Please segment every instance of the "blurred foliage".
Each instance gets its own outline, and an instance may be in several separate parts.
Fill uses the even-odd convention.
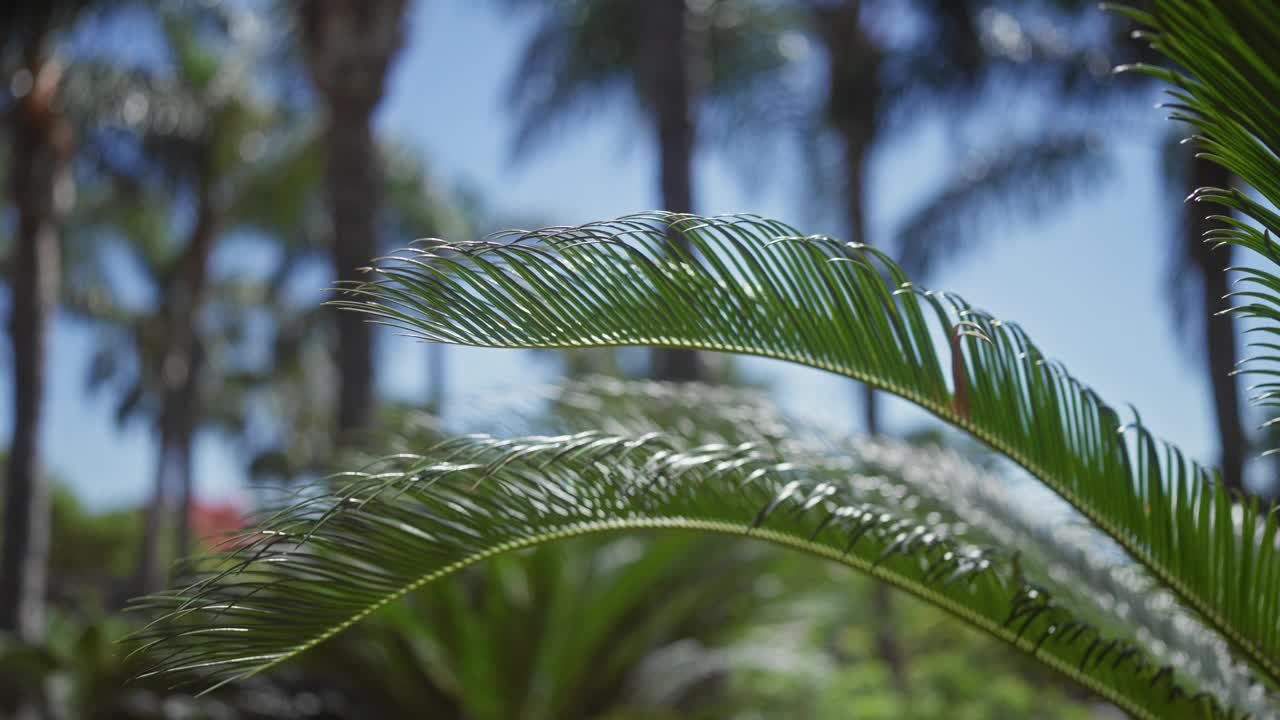
[[[137,509],[132,508],[93,513],[82,505],[73,492],[63,484],[55,486],[52,498],[52,523],[53,541],[51,547],[50,567],[55,580],[73,578],[81,582],[87,579],[118,579],[126,577],[135,570],[136,554],[142,531],[142,518]]]
[[[744,672],[734,675],[731,693],[739,708],[734,717],[740,720],[780,717],[802,717],[814,720],[972,720],[1004,718],[1047,720],[1079,720],[1093,716],[1084,696],[1036,664],[1030,663],[909,596],[896,594],[894,625],[908,665],[907,691],[895,690],[889,667],[876,655],[874,632],[879,620],[871,611],[871,581],[843,572],[838,584],[843,595],[813,600],[804,605],[807,614],[801,629],[812,652],[820,653],[828,660],[824,672],[813,674]],[[795,570],[803,576],[826,571],[816,564]]]
[[[585,540],[494,559],[464,574],[457,583],[430,588],[401,601],[355,633],[339,636],[302,661],[303,666],[339,683],[358,674],[362,679],[353,690],[389,717],[424,716],[478,720],[618,717],[617,713],[666,708],[692,712],[722,695],[728,668],[717,648],[764,610],[751,586],[769,556],[760,548],[736,548],[689,534],[664,537],[628,537],[606,541]],[[687,657],[686,673],[655,673],[654,664],[682,649]]]
[[[54,603],[66,610],[91,611],[120,607],[125,599],[121,582],[135,570],[136,552],[142,533],[142,515],[137,508],[93,512],[85,507],[73,491],[55,478],[52,483],[51,502],[51,534],[49,569],[51,579],[50,596]],[[172,557],[172,548],[166,548],[166,557]],[[0,465],[7,453],[0,451]]]
[[[94,616],[79,617],[61,614],[52,617],[45,642],[37,646],[24,645],[0,634],[0,701],[16,697],[28,702],[40,718],[52,720],[299,720],[352,720],[371,716],[338,693],[301,682],[281,683],[265,679],[207,695],[198,697],[157,684],[150,684],[132,679],[137,667],[123,654],[121,642],[131,627],[127,618]]]

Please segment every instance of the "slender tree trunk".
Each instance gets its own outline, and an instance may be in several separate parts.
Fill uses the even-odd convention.
[[[221,215],[210,161],[206,166],[198,185],[197,214],[187,246],[186,256],[176,280],[178,284],[172,294],[177,296],[177,319],[170,337],[176,353],[180,353],[183,374],[173,379],[175,386],[172,391],[174,428],[172,434],[178,492],[176,557],[181,560],[191,554],[191,519],[194,497],[194,471],[192,459],[194,437],[201,424],[203,413],[202,383],[204,375],[205,354],[200,329],[207,293],[210,261],[220,230]]]
[[[142,594],[153,592],[163,586],[165,575],[160,549],[169,495],[172,442],[169,428],[171,424],[162,417],[159,423],[159,436],[153,478],[152,496],[145,510],[144,525],[140,551],[136,592]]]
[[[400,48],[406,0],[300,0],[297,4],[308,68],[327,108],[326,144],[328,201],[331,215],[333,271],[340,286],[362,280],[358,268],[366,266],[378,252],[378,220],[382,205],[382,171],[371,124],[372,114],[382,98],[389,66]],[[338,440],[370,425],[374,404],[374,337],[371,325],[355,313],[336,311],[334,316],[339,374],[339,397],[335,430]]]
[[[904,695],[909,691],[908,664],[896,632],[894,600],[888,584],[876,582],[872,590],[872,606],[877,618],[874,636],[877,654],[889,669],[895,689]],[[851,238],[856,242],[865,242],[865,187],[866,159],[871,137],[858,137],[851,133],[846,136],[848,172],[848,212]],[[880,434],[878,392],[869,385],[862,384],[864,428],[867,434],[873,437]]]
[[[9,326],[13,355],[13,429],[6,476],[3,546],[0,556],[0,628],[32,642],[43,635],[50,527],[48,482],[39,468],[41,420],[43,413],[48,334],[56,310],[60,271],[58,216],[69,206],[72,188],[67,166],[73,141],[71,128],[53,104],[60,76],[58,64],[43,55],[42,41],[32,45],[41,49],[27,61],[33,77],[32,87],[13,111],[12,171],[9,184],[17,216],[11,285],[12,305]]]
[[[194,480],[191,458],[193,437],[202,417],[201,379],[204,360],[200,335],[201,317],[207,294],[210,259],[218,237],[221,214],[216,195],[215,181],[206,156],[203,174],[197,179],[195,219],[182,255],[165,285],[164,297],[168,347],[159,368],[163,385],[160,415],[158,422],[159,444],[153,497],[147,510],[139,568],[139,592],[146,593],[159,590],[168,580],[160,550],[172,493],[177,490],[176,558],[186,558],[190,547],[190,520]]]
[[[193,543],[192,530],[192,518],[194,510],[194,481],[193,454],[194,428],[188,425],[182,428],[182,435],[178,439],[174,449],[175,473],[179,490],[175,557],[179,562],[184,561],[191,555]]]
[[[910,691],[907,659],[895,630],[897,623],[895,606],[891,588],[884,582],[874,582],[871,601],[877,625],[874,635],[877,656],[888,667],[894,688],[905,697]]]
[[[847,231],[851,242],[866,242],[865,183],[868,155],[876,134],[880,87],[878,75],[883,52],[862,29],[860,21],[861,3],[857,0],[845,0],[838,3],[816,5],[814,9],[814,24],[826,48],[829,60],[828,121],[842,139],[844,153]],[[878,405],[875,391],[868,386],[863,387],[863,411],[866,429],[869,434],[878,434]]]
[[[693,104],[696,81],[696,35],[685,0],[649,0],[644,84],[654,125],[659,157],[659,188],[664,210],[681,213],[693,213],[692,165],[696,126]],[[672,381],[691,381],[701,379],[704,373],[698,354],[692,350],[656,347],[651,354],[652,374],[656,379]],[[689,251],[689,244],[676,235],[685,252]]]
[[[192,553],[193,539],[191,527],[195,501],[193,450],[196,433],[200,426],[203,410],[202,385],[205,363],[202,341],[193,335],[188,340],[186,355],[188,362],[188,373],[178,393],[176,432],[174,440],[174,470],[178,488],[178,508],[175,557],[179,560],[184,560]]]
[[[341,286],[361,280],[358,268],[367,265],[378,252],[376,224],[381,198],[377,151],[370,122],[372,107],[357,103],[331,100],[327,144],[329,156],[328,177],[328,194],[333,226],[333,273]],[[337,413],[337,431],[342,434],[367,427],[372,417],[374,398],[374,345],[373,326],[357,313],[337,311],[335,318],[337,333],[337,360],[339,371],[339,403]]]
[[[1234,324],[1231,316],[1214,316],[1227,305],[1223,298],[1230,290],[1226,268],[1231,264],[1232,246],[1215,249],[1204,241],[1203,234],[1217,224],[1205,218],[1207,207],[1198,203],[1188,203],[1186,233],[1187,250],[1201,276],[1206,357],[1206,370],[1211,384],[1220,450],[1219,464],[1224,484],[1231,489],[1243,490],[1243,469],[1247,443],[1241,421],[1239,393],[1236,377],[1229,374],[1235,369],[1238,357]],[[1190,190],[1208,186],[1226,188],[1231,186],[1231,174],[1216,163],[1193,158],[1189,178]]]

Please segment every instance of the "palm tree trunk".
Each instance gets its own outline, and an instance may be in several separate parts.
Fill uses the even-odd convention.
[[[696,126],[692,101],[694,95],[695,55],[691,48],[696,34],[690,26],[690,15],[685,0],[650,0],[646,37],[649,41],[645,56],[645,83],[658,146],[659,188],[664,210],[686,214],[693,212],[692,165]],[[655,379],[673,381],[692,381],[701,379],[704,374],[698,354],[691,350],[671,348],[655,348],[651,355],[652,374]],[[676,236],[684,251],[689,252],[688,243]]]
[[[168,392],[159,422],[159,446],[157,452],[152,499],[147,507],[140,556],[138,581],[140,593],[156,592],[164,586],[168,578],[162,555],[162,535],[166,527],[165,516],[169,513],[173,490],[177,491],[177,521],[174,559],[183,560],[191,553],[191,522],[194,498],[193,442],[200,415],[199,385],[202,359],[196,340],[188,338],[186,342],[194,348],[184,353],[187,370],[180,387]]]
[[[865,193],[866,158],[872,139],[871,134],[862,130],[863,125],[850,125],[843,133],[846,150],[847,205],[850,237],[855,242],[866,242]],[[900,694],[909,692],[907,661],[896,632],[894,600],[889,587],[877,581],[872,587],[872,607],[876,617],[874,640],[877,654],[889,669],[894,687]],[[862,384],[864,429],[869,436],[878,436],[880,432],[878,393],[870,385]]]
[[[172,453],[170,422],[162,417],[159,423],[159,437],[153,477],[152,497],[145,510],[144,526],[140,550],[136,593],[141,594],[153,592],[163,587],[165,576],[160,549],[162,532],[165,524],[164,518],[168,503],[168,492]]]
[[[175,472],[178,488],[178,513],[175,556],[179,560],[185,560],[191,553],[193,541],[191,525],[194,508],[194,481],[193,446],[196,433],[200,426],[203,404],[201,394],[205,357],[200,339],[194,336],[189,339],[186,355],[188,364],[187,375],[177,395],[177,405],[176,434],[174,438]]]
[[[813,11],[814,24],[826,48],[829,60],[828,121],[840,137],[844,147],[844,153],[847,231],[851,242],[866,242],[865,181],[868,154],[876,134],[880,88],[878,73],[883,52],[862,29],[860,20],[861,4],[859,0],[845,0],[841,3],[816,5]],[[867,433],[878,434],[878,407],[875,391],[864,385],[863,414]]]
[[[361,280],[358,268],[366,266],[378,252],[378,220],[382,205],[382,172],[371,123],[372,113],[382,98],[389,65],[401,46],[401,26],[407,0],[303,0],[297,3],[308,68],[314,83],[325,102],[328,114],[326,132],[328,206],[331,214],[333,272],[340,286]],[[335,432],[340,439],[370,425],[374,403],[374,337],[371,326],[355,313],[335,311],[339,394]]]
[[[70,202],[71,180],[67,168],[73,141],[71,128],[53,104],[60,74],[58,65],[43,55],[43,42],[32,43],[39,49],[26,63],[34,79],[31,90],[20,100],[13,113],[13,137],[10,185],[17,216],[11,287],[12,305],[9,327],[13,352],[13,429],[6,474],[3,548],[0,552],[0,627],[26,640],[37,640],[44,633],[44,614],[50,534],[48,481],[39,468],[41,418],[43,411],[48,332],[54,317],[59,289],[60,253],[57,218]]]
[[[193,542],[192,531],[192,519],[194,507],[193,443],[194,439],[193,426],[187,425],[182,428],[182,433],[175,445],[176,476],[179,490],[175,558],[179,561],[185,561],[191,554]]]
[[[909,692],[908,664],[903,650],[894,629],[897,625],[896,615],[891,588],[885,582],[875,582],[872,587],[872,608],[875,616],[876,628],[874,635],[877,656],[889,669],[894,689],[904,696]]]
[[[1231,265],[1231,245],[1216,249],[1204,241],[1204,232],[1216,226],[1216,222],[1205,219],[1206,209],[1203,204],[1188,203],[1186,229],[1186,249],[1201,276],[1206,358],[1206,368],[1212,390],[1220,451],[1219,465],[1225,487],[1243,491],[1243,469],[1247,443],[1241,421],[1239,393],[1236,378],[1230,374],[1235,369],[1238,357],[1234,324],[1230,316],[1216,316],[1226,305],[1222,298],[1230,291],[1226,268]],[[1231,177],[1229,172],[1213,162],[1194,158],[1188,180],[1191,190],[1202,187],[1230,188]]]
[[[175,319],[170,336],[170,341],[184,371],[168,394],[172,404],[172,429],[170,433],[178,497],[175,557],[180,561],[190,554],[192,537],[190,527],[194,495],[194,473],[192,459],[194,436],[202,421],[203,401],[201,394],[205,358],[199,328],[208,290],[210,260],[219,235],[222,213],[216,195],[216,179],[213,174],[211,157],[206,157],[202,173],[198,180],[196,217],[186,248],[184,260],[167,299],[175,309]]]
[[[377,253],[376,220],[381,199],[377,152],[370,122],[372,108],[348,102],[331,101],[327,143],[329,155],[328,194],[334,232],[332,260],[334,274],[341,286],[360,280],[357,268],[367,265]],[[341,435],[368,426],[372,417],[374,384],[374,354],[372,326],[356,313],[338,311],[336,315],[339,392],[336,428]]]
[[[193,436],[201,421],[200,385],[204,360],[199,332],[200,318],[208,288],[210,259],[218,236],[221,213],[215,194],[215,181],[206,156],[204,172],[198,180],[195,219],[183,254],[165,287],[164,300],[167,309],[168,349],[161,365],[164,383],[158,427],[159,443],[152,500],[147,510],[139,568],[139,592],[147,593],[161,589],[167,578],[160,551],[171,487],[176,481],[178,492],[176,558],[186,558],[190,545],[190,520],[194,481],[191,460]]]

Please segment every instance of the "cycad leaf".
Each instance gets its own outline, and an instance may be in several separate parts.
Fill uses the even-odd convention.
[[[399,455],[353,475],[341,491],[318,495],[278,513],[222,558],[222,565],[183,591],[152,596],[142,605],[163,614],[137,637],[158,664],[143,675],[194,673],[214,685],[250,675],[302,652],[403,595],[469,565],[511,551],[569,537],[627,530],[672,529],[751,537],[840,562],[891,583],[1020,648],[1142,718],[1232,717],[1210,696],[1187,692],[1170,669],[1154,666],[1140,649],[1075,616],[1042,588],[1026,581],[1010,555],[967,542],[955,525],[935,517],[922,519],[853,481],[847,469],[787,462],[759,444],[683,446],[678,438],[657,433],[621,435],[589,432],[508,440],[469,438],[448,441],[426,456]]]
[[[1190,123],[1196,130],[1200,156],[1221,165],[1256,192],[1256,197],[1237,189],[1199,188],[1190,199],[1226,207],[1228,215],[1212,216],[1221,226],[1206,233],[1206,243],[1239,245],[1272,265],[1280,265],[1280,249],[1273,238],[1280,230],[1280,216],[1275,210],[1280,201],[1280,111],[1275,102],[1280,93],[1280,8],[1272,2],[1215,3],[1207,0],[1160,0],[1146,13],[1119,8],[1147,28],[1142,32],[1154,48],[1178,64],[1179,71],[1142,65],[1132,67],[1172,84],[1172,118]],[[1254,331],[1263,339],[1248,345],[1259,354],[1242,362],[1237,373],[1259,379],[1249,390],[1253,403],[1273,409],[1280,397],[1275,337],[1280,334],[1280,285],[1275,272],[1256,266],[1238,268],[1240,291],[1228,295],[1231,306],[1226,312],[1257,321]]]
[[[1084,619],[1147,650],[1155,663],[1172,665],[1196,686],[1261,719],[1275,716],[1260,688],[1233,658],[1222,638],[1192,617],[1098,531],[1090,527],[1053,494],[1023,478],[1009,478],[994,470],[983,470],[951,449],[876,438],[844,438],[781,416],[762,393],[738,387],[632,381],[598,377],[572,383],[556,393],[554,417],[562,418],[566,432],[599,427],[609,432],[638,434],[655,427],[670,428],[688,443],[738,443],[747,441],[771,448],[791,460],[848,473],[862,492],[919,517],[933,517],[966,525],[969,543],[1016,550],[1020,566],[1036,584],[1043,584]]]
[[[583,226],[514,233],[504,241],[466,242],[408,251],[380,263],[373,281],[352,290],[355,299],[340,303],[427,340],[491,347],[673,346],[759,355],[791,361],[851,377],[908,399],[1014,460],[1076,508],[1218,632],[1273,686],[1280,683],[1279,587],[1265,580],[1277,577],[1275,524],[1261,521],[1256,502],[1237,507],[1209,472],[1151,434],[1138,418],[1122,426],[1118,412],[1042,354],[1017,325],[993,319],[952,294],[929,292],[910,284],[898,266],[874,249],[821,236],[802,236],[784,224],[752,216],[701,217],[652,212]],[[699,254],[693,263],[672,239],[678,236]],[[1241,536],[1233,512],[1258,533]]]

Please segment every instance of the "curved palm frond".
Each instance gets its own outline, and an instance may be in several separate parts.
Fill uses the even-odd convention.
[[[1274,4],[1263,2],[1214,3],[1203,0],[1158,1],[1148,12],[1115,7],[1148,28],[1143,34],[1155,49],[1180,65],[1179,71],[1142,64],[1128,67],[1157,77],[1171,85],[1173,118],[1193,125],[1199,133],[1194,139],[1203,150],[1199,155],[1224,167],[1258,193],[1256,199],[1240,189],[1200,188],[1189,199],[1214,203],[1240,215],[1210,216],[1222,226],[1205,234],[1206,243],[1239,245],[1274,265],[1280,265],[1280,249],[1273,236],[1280,231],[1280,216],[1275,209],[1280,203],[1280,113],[1274,99],[1280,95],[1280,45],[1280,12]],[[1245,288],[1224,298],[1233,304],[1223,311],[1260,321],[1251,331],[1262,334],[1263,340],[1247,345],[1258,354],[1241,362],[1238,374],[1257,376],[1261,381],[1249,388],[1254,404],[1269,408],[1280,407],[1280,357],[1275,339],[1280,333],[1280,279],[1274,271],[1251,266],[1233,268]],[[1278,417],[1264,427],[1280,422]]]
[[[1172,667],[1154,665],[1140,648],[1075,615],[1043,588],[1027,581],[1016,561],[1006,552],[969,543],[952,522],[920,517],[885,499],[878,484],[858,484],[848,470],[786,461],[769,448],[754,444],[689,446],[656,431],[632,436],[586,432],[505,440],[484,437],[450,440],[423,456],[398,455],[351,475],[342,489],[313,496],[270,517],[259,530],[243,535],[215,568],[185,590],[152,596],[140,605],[162,615],[136,638],[157,664],[142,676],[194,674],[213,686],[251,675],[303,652],[409,592],[477,562],[512,551],[570,537],[628,530],[673,529],[752,537],[846,564],[897,586],[1020,648],[1141,718],[1239,717],[1207,694],[1189,692]]]
[[[1084,618],[1148,651],[1156,662],[1173,666],[1197,686],[1260,719],[1275,715],[1259,685],[1254,684],[1248,669],[1240,666],[1220,637],[1190,615],[1098,531],[1081,522],[1078,514],[1040,486],[980,467],[950,449],[878,438],[847,438],[802,425],[779,414],[763,393],[735,387],[670,384],[596,377],[569,384],[556,394],[554,416],[562,419],[566,432],[597,428],[616,433],[639,433],[655,427],[667,428],[691,443],[735,443],[745,441],[777,448],[783,456],[854,476],[861,491],[921,518],[934,511],[954,522],[965,523],[970,543],[1016,550],[1021,568]]]
[[[583,226],[515,232],[500,241],[463,242],[409,250],[380,262],[373,281],[351,290],[354,298],[339,303],[426,340],[491,347],[674,346],[758,355],[800,363],[856,379],[909,400],[1009,457],[1070,503],[1216,630],[1273,686],[1280,684],[1280,596],[1276,514],[1262,515],[1255,501],[1237,507],[1212,473],[1153,436],[1137,416],[1125,425],[1116,410],[1043,354],[1017,325],[994,319],[952,294],[927,291],[910,283],[895,263],[874,249],[821,236],[802,236],[782,223],[753,216],[702,217],[651,212]],[[671,239],[677,236],[699,255],[696,263]]]

